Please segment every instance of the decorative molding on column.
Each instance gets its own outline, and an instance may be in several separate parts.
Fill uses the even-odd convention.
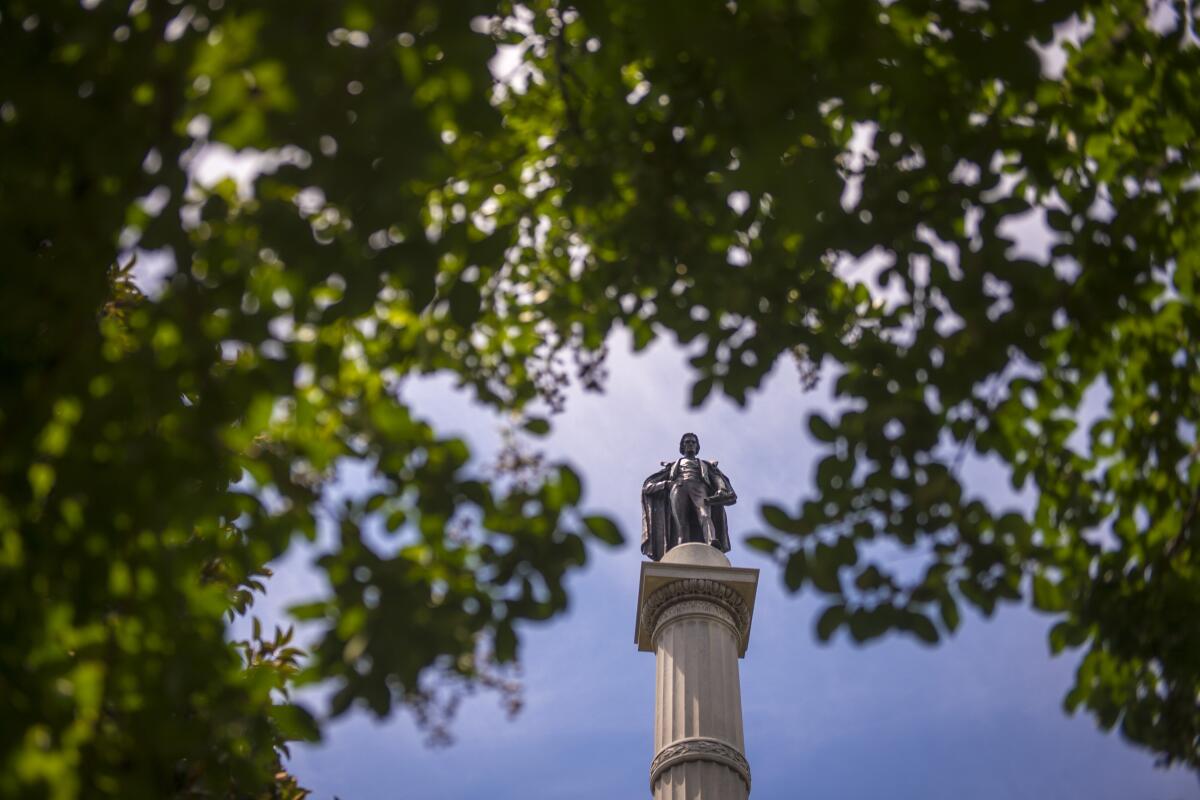
[[[642,562],[634,637],[640,651],[653,652],[655,638],[662,627],[660,619],[668,607],[684,601],[697,601],[719,606],[720,613],[706,615],[733,626],[738,644],[738,657],[744,656],[748,644],[759,570],[754,569],[700,565],[685,563]],[[689,544],[677,547],[672,552],[693,546]],[[692,606],[697,613],[705,613],[703,609]]]
[[[749,794],[751,783],[750,768],[748,762],[741,752],[724,741],[709,737],[691,737],[675,741],[662,749],[653,759],[650,771],[650,791],[654,793],[654,786],[663,773],[678,764],[699,760],[721,764],[735,771],[745,784]]]
[[[743,634],[733,613],[724,605],[710,600],[683,599],[668,604],[659,612],[652,631],[652,641],[657,642],[660,634],[669,624],[683,619],[696,618],[718,621],[728,628],[735,641],[740,641]]]
[[[651,632],[651,641],[655,640],[663,626],[678,617],[693,614],[700,614],[719,619],[731,628],[740,643],[748,637],[751,617],[751,610],[738,592],[723,583],[705,578],[687,578],[669,583],[650,594],[642,606],[641,619],[642,629]]]

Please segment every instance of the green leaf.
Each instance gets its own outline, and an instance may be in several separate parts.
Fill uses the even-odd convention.
[[[790,591],[795,592],[801,588],[807,575],[807,557],[803,549],[793,552],[787,562],[784,574],[784,583]]]
[[[965,579],[958,582],[958,589],[962,596],[982,611],[985,616],[989,616],[994,612],[995,600],[991,595],[972,580]]]
[[[778,542],[773,539],[760,535],[746,537],[745,543],[748,548],[773,556],[780,546]]]
[[[288,613],[296,620],[301,621],[321,619],[325,617],[328,611],[328,606],[326,602],[322,601],[309,602],[293,605],[288,608]]]
[[[1076,648],[1084,644],[1090,635],[1087,627],[1078,623],[1069,620],[1065,620],[1055,624],[1051,629],[1048,635],[1051,652],[1056,655],[1068,648]]]
[[[952,633],[957,630],[960,624],[960,616],[958,606],[954,599],[949,594],[945,594],[940,601],[939,608],[941,617],[943,624],[948,631]]]
[[[1060,584],[1054,582],[1039,574],[1033,576],[1032,584],[1033,592],[1033,606],[1038,610],[1050,613],[1057,613],[1066,609],[1067,605]]]
[[[479,289],[475,284],[460,280],[455,283],[449,295],[449,307],[450,315],[454,322],[463,327],[469,328],[478,320],[481,314],[481,297]]]
[[[582,496],[582,483],[580,478],[573,468],[565,464],[558,467],[558,478],[563,488],[564,500],[566,504],[573,505],[578,503]]]
[[[869,591],[877,589],[887,585],[883,575],[875,565],[869,565],[863,569],[855,579],[855,586],[860,589],[865,591]]]
[[[536,436],[543,436],[548,434],[551,429],[550,423],[547,419],[538,417],[532,417],[525,421],[522,427],[524,430]]]
[[[40,500],[49,494],[56,481],[56,472],[53,466],[45,463],[34,462],[28,469],[28,481],[34,497]]]
[[[518,641],[512,626],[507,624],[503,624],[497,627],[494,639],[495,655],[498,662],[503,663],[511,663],[516,657]]]
[[[858,560],[858,552],[856,544],[852,537],[842,536],[837,539],[833,547],[836,563],[840,566],[854,566]]]
[[[624,539],[617,525],[610,518],[603,516],[594,515],[584,517],[583,521],[589,532],[595,537],[608,545],[615,546],[622,544]]]
[[[271,706],[271,716],[283,739],[290,741],[319,742],[321,737],[319,726],[312,714],[301,705],[288,703]]]
[[[396,509],[389,514],[385,522],[385,527],[390,531],[394,532],[399,530],[406,522],[408,517],[407,512],[403,509]]]
[[[833,548],[823,542],[819,542],[814,549],[811,557],[808,562],[808,574],[816,588],[824,593],[837,594],[841,592],[841,587],[838,572],[838,561]]]
[[[788,513],[778,506],[770,503],[765,503],[760,506],[760,512],[767,524],[776,529],[788,533],[795,533],[797,527],[796,522]]]
[[[808,422],[810,431],[812,435],[818,442],[827,443],[832,443],[837,437],[837,432],[830,423],[817,413],[814,413],[809,416]]]
[[[914,634],[922,641],[928,644],[936,644],[939,638],[938,632],[932,621],[924,615],[917,612],[911,612],[903,617],[902,627]]]
[[[846,622],[846,607],[842,604],[828,606],[821,614],[816,624],[816,636],[822,642],[828,642],[838,627]]]

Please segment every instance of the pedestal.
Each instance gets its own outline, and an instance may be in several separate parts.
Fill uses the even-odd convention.
[[[738,661],[747,649],[759,570],[731,567],[723,554],[708,545],[689,543],[671,549],[660,562],[642,563],[635,639],[641,651],[654,651],[656,658],[655,754],[650,766],[650,790],[654,800],[745,800],[750,793],[750,768],[745,756]]]

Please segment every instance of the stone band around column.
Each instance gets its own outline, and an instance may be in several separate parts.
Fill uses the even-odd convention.
[[[673,622],[699,617],[709,621],[717,621],[727,628],[736,641],[741,641],[742,634],[734,614],[729,611],[727,607],[710,599],[689,599],[676,600],[665,607],[658,615],[652,634],[652,641],[657,642],[660,632]]]
[[[653,759],[650,771],[650,787],[652,794],[656,783],[664,772],[681,763],[699,760],[717,763],[728,767],[734,771],[744,783],[749,794],[751,783],[750,767],[744,755],[731,745],[718,739],[707,737],[691,737],[678,740],[663,748]]]
[[[641,624],[645,630],[653,632],[652,640],[656,640],[662,623],[668,622],[688,613],[700,613],[720,620],[732,629],[738,642],[744,643],[749,633],[751,613],[742,597],[733,589],[717,581],[700,578],[690,578],[674,581],[659,589],[649,596],[643,606]],[[675,607],[688,601],[700,601],[703,605],[682,606],[681,610],[675,611]]]

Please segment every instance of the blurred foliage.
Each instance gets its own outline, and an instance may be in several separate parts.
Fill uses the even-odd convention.
[[[516,624],[565,609],[564,575],[585,561],[585,540],[620,541],[612,521],[581,513],[576,472],[507,449],[498,472],[481,470],[465,445],[412,416],[399,391],[406,376],[442,372],[537,436],[549,428],[528,409],[561,406],[567,381],[602,387],[606,337],[622,325],[640,348],[663,336],[695,346],[693,404],[719,391],[741,404],[781,358],[795,359],[809,388],[824,371],[840,404],[834,418],[809,420],[822,452],[813,489],[799,506],[762,508],[769,532],[749,542],[780,562],[786,585],[827,595],[818,636],[844,628],[859,642],[899,629],[931,643],[958,626],[963,603],[985,612],[1022,599],[1055,618],[1051,648],[1082,650],[1077,682],[1065,701],[1171,762],[1200,766],[1200,491],[1196,276],[1200,244],[1195,158],[1200,54],[1188,5],[1132,2],[581,2],[225,3],[6,0],[0,13],[0,577],[0,794],[45,797],[304,796],[280,765],[288,742],[318,738],[321,723],[290,695],[300,685],[325,682],[334,715],[358,704],[384,715],[399,702],[436,730],[458,691],[491,686],[513,701],[501,668],[517,655]],[[317,637],[307,659],[283,631],[230,642],[228,618],[246,612],[266,567],[299,534],[315,539],[320,518],[334,538],[317,565],[328,585],[293,612]],[[1035,506],[1030,516],[991,506],[960,478],[967,456],[1000,464]],[[1050,226],[1047,258],[1033,260],[1014,247],[1013,221],[1033,218]],[[368,494],[332,500],[339,464],[369,465]],[[204,184],[203,164],[235,153],[252,177]],[[1067,60],[1060,70],[1038,54],[1057,34]],[[862,257],[881,265],[873,293],[859,277]],[[161,287],[144,278],[151,263],[168,264]]]

